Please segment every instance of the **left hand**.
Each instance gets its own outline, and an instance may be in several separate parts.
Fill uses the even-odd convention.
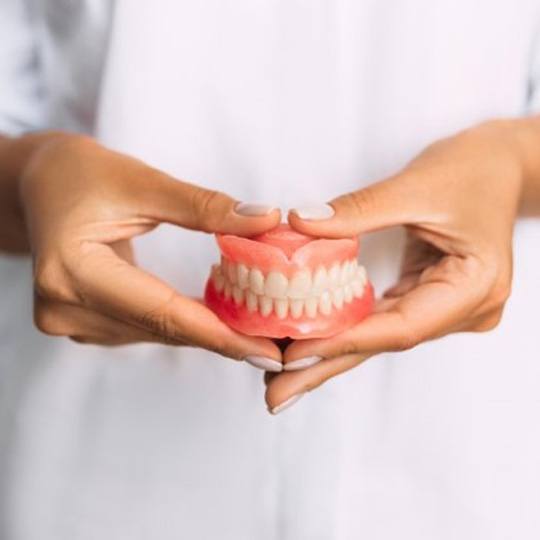
[[[487,123],[431,145],[398,174],[372,186],[334,199],[318,219],[312,209],[295,209],[289,215],[289,224],[300,232],[330,238],[351,236],[400,225],[406,228],[408,240],[399,281],[378,303],[376,312],[355,327],[331,338],[294,341],[284,352],[284,364],[308,358],[303,364],[313,364],[318,356],[321,360],[307,369],[283,372],[267,378],[266,400],[270,411],[278,412],[298,396],[319,386],[327,380],[356,366],[379,352],[408,350],[423,342],[455,332],[469,331],[478,332],[492,329],[498,324],[511,289],[513,228],[522,192],[522,168],[519,153],[504,121]]]

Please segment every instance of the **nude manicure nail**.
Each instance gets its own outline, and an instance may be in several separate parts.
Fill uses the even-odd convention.
[[[305,394],[305,392],[294,395],[279,405],[268,411],[273,415],[277,415],[284,410],[290,407],[302,398]]]
[[[311,356],[292,361],[284,364],[283,369],[286,371],[293,371],[305,369],[314,365],[318,363],[323,359],[319,356]]]
[[[282,364],[275,360],[268,358],[260,356],[246,356],[243,360],[253,366],[260,369],[271,372],[281,372],[283,368]]]
[[[240,202],[236,205],[235,210],[236,213],[242,216],[249,217],[253,217],[264,216],[269,214],[277,208],[273,206],[261,203]]]
[[[306,220],[314,220],[312,221],[328,219],[334,216],[335,212],[331,206],[327,204],[321,204],[319,205],[312,205],[300,206],[300,207],[291,209],[291,212],[295,213],[299,218]]]

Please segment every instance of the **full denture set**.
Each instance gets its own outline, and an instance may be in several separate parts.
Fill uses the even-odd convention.
[[[205,298],[207,305],[225,322],[233,328],[246,334],[278,338],[290,337],[295,339],[330,336],[358,323],[371,312],[373,305],[373,292],[364,268],[357,263],[358,239],[319,239],[304,235],[292,230],[285,224],[254,238],[243,238],[230,235],[216,235],[222,254],[221,265],[214,265],[206,287]]]

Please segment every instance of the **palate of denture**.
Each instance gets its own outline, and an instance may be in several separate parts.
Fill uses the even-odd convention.
[[[296,339],[330,336],[358,323],[371,312],[373,305],[373,290],[368,280],[365,268],[358,264],[358,240],[353,238],[337,239],[320,239],[307,236],[292,230],[285,224],[254,238],[244,238],[231,235],[217,235],[217,240],[222,254],[221,263],[213,266],[205,293],[206,303],[222,320],[235,329],[246,334],[277,338],[290,337]]]

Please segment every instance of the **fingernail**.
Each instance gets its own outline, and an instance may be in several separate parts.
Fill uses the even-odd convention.
[[[276,209],[275,207],[267,204],[259,203],[239,202],[235,207],[235,212],[242,216],[251,217],[264,216],[269,214]]]
[[[323,359],[319,356],[310,356],[292,361],[284,364],[283,369],[286,371],[294,371],[308,368],[318,363]]]
[[[322,220],[331,218],[335,213],[334,209],[330,205],[326,204],[322,204],[320,205],[309,205],[303,206],[296,208],[291,209],[291,212],[295,213],[299,218],[307,220]]]
[[[294,395],[279,405],[273,408],[274,409],[269,409],[269,411],[272,415],[276,415],[283,411],[284,410],[290,407],[302,398],[305,394],[305,392],[302,393]]]
[[[260,369],[271,372],[281,372],[283,368],[282,364],[275,360],[268,358],[260,356],[246,356],[243,360],[253,366]]]

